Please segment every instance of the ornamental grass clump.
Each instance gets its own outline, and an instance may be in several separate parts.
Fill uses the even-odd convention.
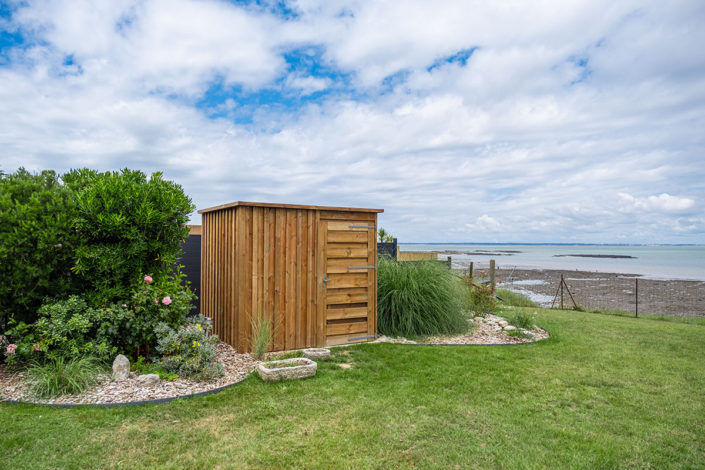
[[[270,320],[262,315],[252,319],[251,322],[252,333],[251,346],[251,351],[254,357],[258,360],[262,360],[270,347],[273,335],[273,329]]]
[[[399,262],[387,259],[380,259],[378,265],[378,332],[386,335],[411,337],[429,335],[450,334],[459,334],[467,331],[469,324],[464,310],[467,302],[467,287],[447,267],[435,262]]]
[[[39,398],[53,398],[63,395],[80,393],[90,386],[98,382],[105,369],[104,364],[99,360],[90,356],[68,359],[58,355],[42,364],[36,364],[27,371],[27,383],[31,394]]]

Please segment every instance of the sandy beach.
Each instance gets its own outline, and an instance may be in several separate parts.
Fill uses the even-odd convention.
[[[542,306],[550,306],[559,289],[562,274],[569,290],[564,289],[564,307],[572,307],[571,295],[577,305],[586,309],[602,309],[635,312],[637,305],[637,278],[638,280],[638,310],[639,314],[682,316],[705,316],[705,282],[686,280],[662,280],[646,279],[636,274],[562,270],[522,269],[497,269],[496,276],[499,288],[506,288],[523,294]],[[489,272],[487,268],[475,269],[475,278]],[[555,302],[557,307],[560,302],[560,293]]]

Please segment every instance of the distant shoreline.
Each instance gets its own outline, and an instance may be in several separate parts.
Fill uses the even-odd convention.
[[[458,245],[489,246],[578,246],[631,247],[647,247],[651,246],[666,247],[705,247],[705,244],[667,244],[645,243],[641,244],[637,243],[626,244],[612,243],[515,243],[501,243],[493,242],[489,243],[473,242],[398,242],[398,245]]]

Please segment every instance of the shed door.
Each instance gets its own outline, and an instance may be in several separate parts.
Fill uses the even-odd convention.
[[[324,253],[325,275],[322,280],[325,311],[325,345],[333,345],[373,340],[376,332],[376,227],[372,221],[321,221],[320,233],[325,235]]]

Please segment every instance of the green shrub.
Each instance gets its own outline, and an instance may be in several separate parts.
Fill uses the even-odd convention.
[[[38,309],[47,297],[59,298],[76,291],[70,269],[73,265],[73,252],[78,236],[72,228],[76,205],[71,191],[62,185],[56,173],[50,170],[34,175],[21,168],[15,174],[0,174],[0,333],[6,330],[11,314],[17,322],[31,323],[35,321]]]
[[[217,341],[217,335],[208,336],[209,326],[204,316],[199,316],[188,321],[186,325],[174,329],[165,323],[161,323],[154,329],[158,339],[157,350],[162,357],[159,363],[166,371],[197,380],[207,380],[222,375],[224,366],[216,361],[216,354],[214,345]]]
[[[38,364],[28,370],[26,379],[31,394],[40,398],[51,398],[68,394],[78,394],[88,387],[98,382],[100,375],[104,370],[104,366],[98,359],[90,357],[84,357],[69,359],[62,357],[55,357],[43,364]]]
[[[471,279],[464,279],[470,285],[469,288],[470,303],[471,309],[479,313],[492,312],[496,309],[496,297],[492,290],[491,286],[488,284],[473,285]]]
[[[178,270],[171,275],[162,277],[158,279],[153,279],[149,276],[142,276],[133,287],[130,299],[122,303],[113,304],[110,308],[112,313],[111,321],[103,324],[100,329],[99,336],[118,348],[119,351],[133,358],[143,355],[149,355],[157,345],[157,336],[154,330],[158,324],[163,323],[172,328],[177,328],[185,323],[188,315],[193,306],[190,302],[193,295],[183,279],[183,274]]]
[[[0,174],[0,332],[6,331],[10,315],[18,322],[34,323],[38,308],[47,300],[61,300],[72,294],[81,295],[92,307],[106,307],[113,302],[121,302],[127,299],[140,273],[151,273],[157,281],[167,277],[181,249],[180,242],[189,235],[185,224],[194,207],[179,185],[162,179],[161,173],[155,173],[148,179],[141,171],[97,172],[86,169],[72,171],[60,177],[51,170],[34,176],[21,168],[13,175]]]
[[[411,336],[445,334],[457,334],[467,331],[469,325],[463,310],[466,304],[467,294],[465,285],[446,267],[435,262],[398,262],[382,258],[378,261],[378,331],[383,334],[397,336]]]
[[[48,359],[53,360],[84,356],[93,356],[104,360],[108,359],[117,352],[116,348],[103,338],[99,338],[98,331],[103,322],[108,321],[110,311],[106,309],[98,309],[89,307],[81,297],[72,296],[65,300],[48,302],[38,309],[39,318],[33,326],[21,322],[7,333],[16,340],[17,348],[15,353],[12,357],[8,357],[8,363],[15,364],[34,362],[43,362]]]
[[[174,274],[155,281],[146,276],[139,280],[133,290],[130,300],[100,308],[90,307],[85,300],[77,296],[71,296],[67,300],[48,302],[39,309],[39,318],[33,326],[21,322],[8,331],[8,335],[17,347],[13,354],[8,356],[8,364],[17,365],[62,357],[67,359],[82,356],[94,356],[107,361],[119,352],[134,358],[152,352],[157,344],[155,329],[158,324],[163,323],[173,328],[183,325],[192,306],[190,302],[192,295],[188,287],[183,282],[183,275],[178,269]]]
[[[76,203],[76,216],[73,224],[80,239],[76,247],[74,273],[82,282],[83,289],[94,304],[103,305],[126,298],[136,279],[143,273],[151,273],[157,281],[167,275],[181,252],[180,242],[188,236],[188,229],[185,225],[194,207],[179,185],[163,179],[161,173],[154,173],[148,180],[144,172],[125,169],[120,172],[99,172],[83,169],[73,171],[63,176],[66,185],[74,191]]]

